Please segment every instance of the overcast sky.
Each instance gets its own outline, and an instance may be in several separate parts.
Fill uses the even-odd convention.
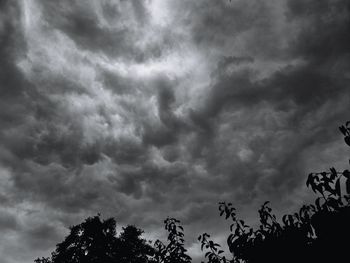
[[[350,3],[346,0],[147,0],[143,1],[71,0],[0,1],[0,254],[2,263],[30,263],[36,257],[47,256],[68,232],[66,228],[100,212],[103,217],[115,216],[119,226],[134,224],[144,229],[148,238],[164,237],[163,220],[168,216],[179,218],[185,226],[186,244],[192,257],[197,261],[199,246],[195,238],[206,230],[224,244],[227,225],[218,214],[217,203],[224,200],[233,202],[242,217],[254,223],[259,205],[269,199],[277,214],[295,210],[303,203],[314,197],[305,187],[306,175],[312,171],[320,171],[331,166],[344,168],[350,154],[338,130],[339,125],[350,119]]]

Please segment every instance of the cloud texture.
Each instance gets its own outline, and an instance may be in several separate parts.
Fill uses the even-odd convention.
[[[195,237],[204,231],[220,234],[226,226],[218,226],[217,202],[225,200],[233,202],[251,221],[258,206],[265,200],[270,200],[278,213],[292,210],[310,198],[304,184],[306,174],[311,171],[326,169],[330,166],[343,167],[349,154],[337,130],[340,124],[350,119],[350,4],[344,0],[300,0],[166,1],[162,0],[100,1],[29,1],[2,1],[0,11],[0,231],[0,252],[5,263],[30,262],[36,257],[47,255],[67,232],[66,227],[78,223],[86,217],[100,212],[105,216],[115,216],[120,225],[132,223],[144,228],[149,237],[162,237],[162,220],[167,216],[177,217],[184,223],[191,255],[197,260],[198,250]]]

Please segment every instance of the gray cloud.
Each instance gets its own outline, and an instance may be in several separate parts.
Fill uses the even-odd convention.
[[[190,251],[197,260],[198,248],[194,239],[204,230],[214,233],[221,241],[225,227],[216,214],[217,202],[225,200],[233,202],[252,223],[255,209],[265,200],[270,200],[279,214],[292,209],[311,198],[304,186],[305,176],[308,172],[346,163],[347,149],[343,148],[337,126],[348,119],[350,95],[349,90],[349,4],[345,1],[195,1],[152,1],[59,1],[1,2],[0,51],[2,66],[0,70],[0,191],[1,210],[0,229],[5,235],[0,241],[0,253],[6,252],[5,262],[31,262],[34,257],[47,255],[64,236],[67,227],[99,212],[106,216],[115,216],[120,224],[135,224],[143,227],[149,236],[162,236],[162,220],[167,216],[176,216],[184,222]]]

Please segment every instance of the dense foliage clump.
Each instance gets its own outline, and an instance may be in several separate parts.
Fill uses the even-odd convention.
[[[56,250],[47,258],[37,258],[34,263],[116,263],[145,263],[149,262],[154,263],[187,263],[191,262],[191,258],[186,254],[187,250],[184,247],[184,237],[183,228],[180,224],[179,220],[172,218],[168,218],[164,221],[166,230],[168,231],[168,239],[169,243],[165,244],[158,239],[153,246],[151,241],[145,240],[142,236],[143,231],[133,225],[129,225],[123,229],[119,236],[117,236],[116,229],[116,222],[113,217],[103,221],[98,214],[97,216],[87,218],[84,222],[76,226],[70,227],[70,232],[63,242],[56,245]]]

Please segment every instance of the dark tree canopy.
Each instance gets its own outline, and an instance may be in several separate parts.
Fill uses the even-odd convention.
[[[82,223],[70,228],[70,232],[63,242],[56,245],[56,250],[52,253],[50,258],[37,258],[34,263],[125,263],[145,263],[149,262],[156,263],[189,263],[191,259],[186,253],[184,246],[184,237],[183,228],[180,224],[179,220],[171,218],[164,220],[165,228],[168,232],[168,239],[169,243],[165,245],[159,240],[156,241],[153,248],[150,241],[145,240],[142,236],[143,230],[131,225],[125,226],[119,236],[116,235],[116,221],[112,218],[105,220],[101,220],[100,215],[88,218]]]
[[[37,259],[37,263],[44,263],[48,262],[57,263],[95,263],[103,261],[104,263],[113,262],[114,253],[117,243],[115,227],[116,227],[116,221],[112,218],[105,220],[101,220],[99,214],[98,216],[90,217],[80,224],[70,228],[70,233],[63,242],[57,244],[56,249],[52,254],[51,259]]]
[[[155,252],[152,246],[145,241],[147,240],[140,238],[143,231],[139,229],[132,225],[130,225],[123,229],[123,231],[120,236],[118,240],[118,244],[117,248],[116,255],[117,262],[124,263],[145,263],[149,261],[150,257],[154,255]]]
[[[56,249],[52,254],[51,258],[46,258],[36,259],[35,263],[98,263],[102,262],[107,263],[118,262],[141,263],[148,262],[148,257],[154,255],[154,250],[141,236],[143,231],[131,225],[124,228],[119,237],[116,236],[116,221],[112,218],[102,221],[99,214],[98,216],[90,217],[80,224],[70,228],[70,232],[63,242],[57,244]]]

